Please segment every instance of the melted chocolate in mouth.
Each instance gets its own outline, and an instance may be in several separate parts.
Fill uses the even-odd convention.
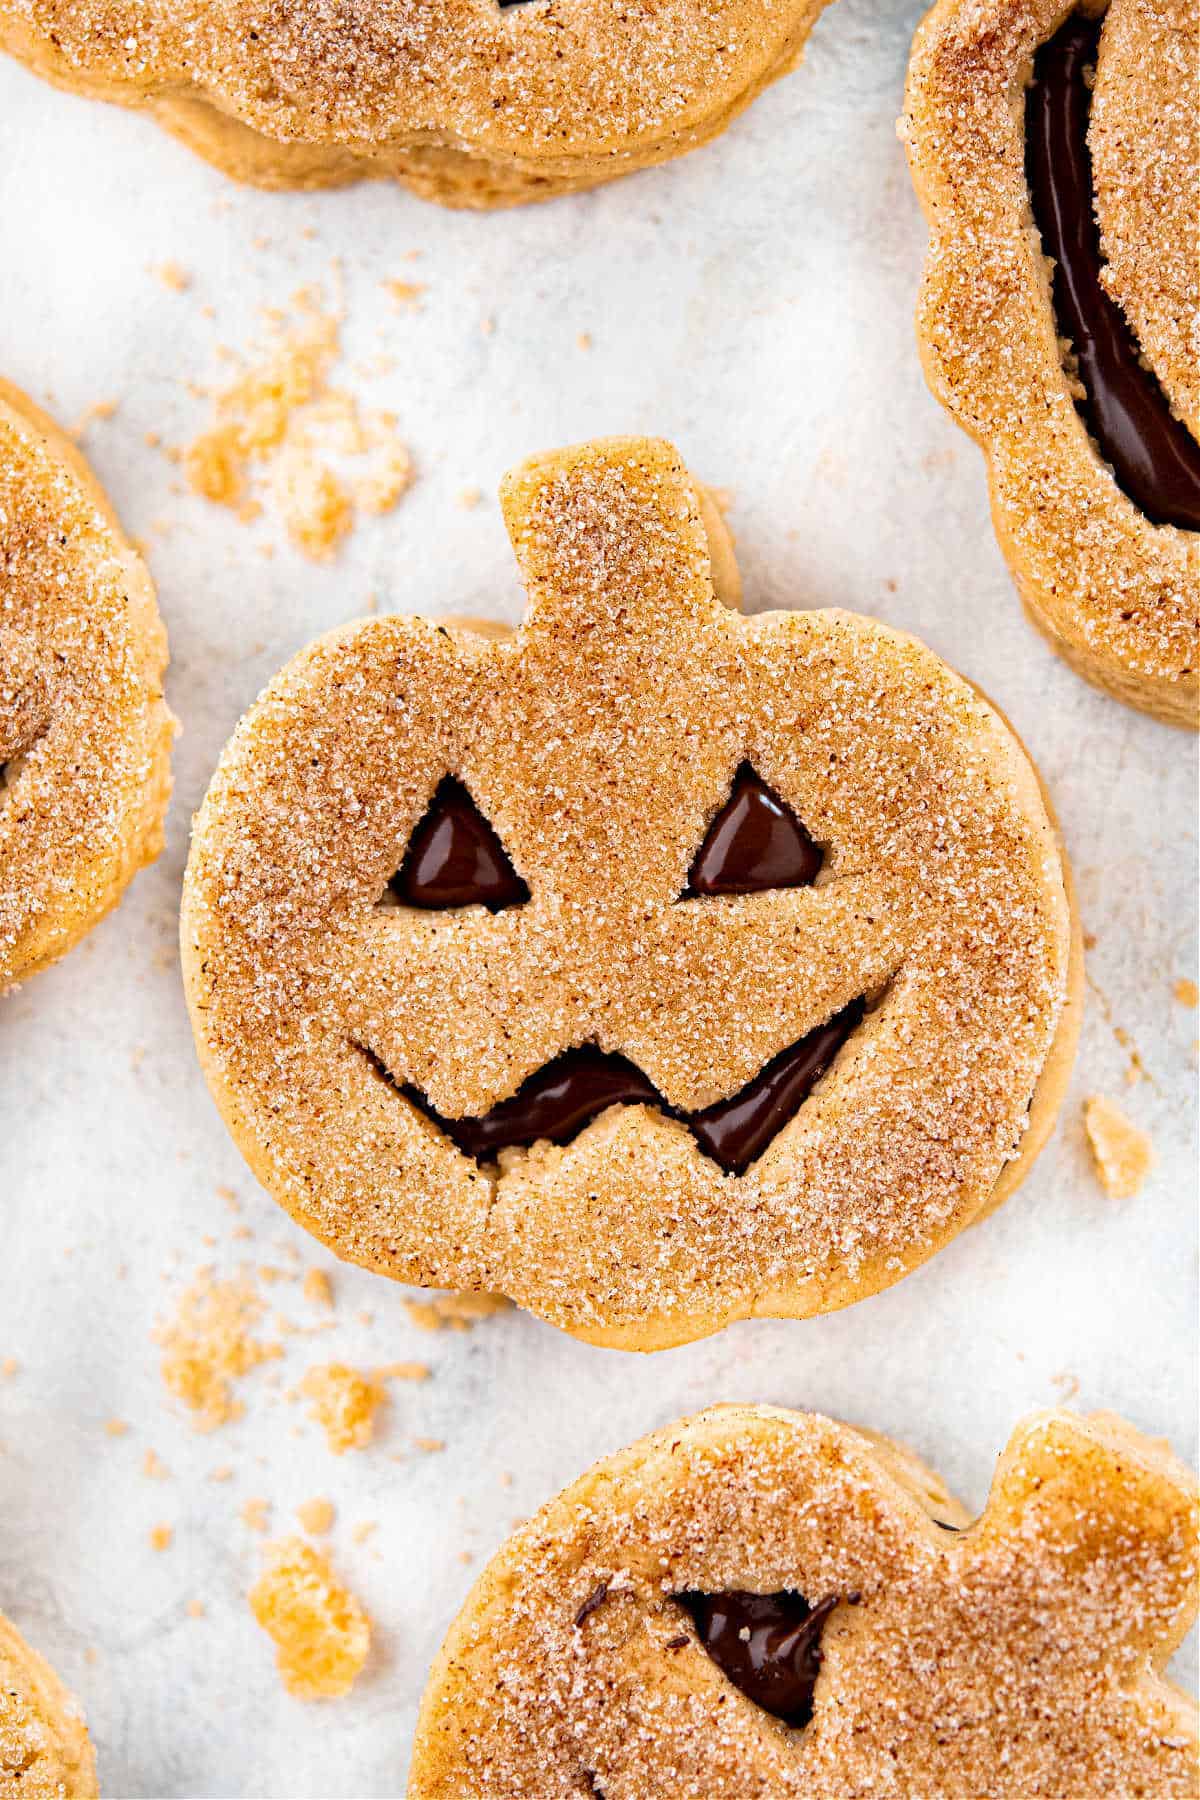
[[[565,1145],[610,1105],[647,1104],[685,1125],[703,1151],[728,1174],[741,1175],[797,1112],[819,1078],[865,1015],[861,998],[773,1058],[737,1095],[691,1114],[670,1106],[634,1063],[589,1044],[565,1052],[526,1079],[517,1092],[480,1117],[452,1119],[440,1115],[416,1086],[396,1083],[379,1057],[362,1045],[355,1044],[373,1068],[477,1163],[492,1163],[503,1148],[527,1147],[540,1139]]]
[[[820,1643],[825,1623],[841,1597],[832,1595],[813,1606],[797,1592],[785,1591],[768,1595],[733,1590],[722,1594],[683,1593],[675,1596],[694,1621],[701,1644],[729,1681],[757,1705],[795,1729],[805,1726],[812,1718],[814,1693],[821,1665]]]
[[[1033,211],[1047,256],[1053,260],[1053,302],[1059,331],[1071,340],[1086,396],[1078,408],[1124,491],[1153,523],[1200,531],[1200,447],[1172,412],[1160,385],[1140,359],[1138,346],[1120,309],[1103,288],[1100,233],[1094,213],[1092,163],[1087,138],[1091,99],[1087,73],[1095,64],[1103,21],[1074,14],[1037,53],[1026,105],[1026,170]]]

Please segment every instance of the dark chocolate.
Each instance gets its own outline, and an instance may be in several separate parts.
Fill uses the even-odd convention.
[[[818,1079],[864,1016],[864,1002],[859,998],[831,1020],[778,1054],[736,1096],[690,1115],[667,1104],[652,1082],[630,1060],[588,1044],[565,1052],[527,1078],[516,1093],[480,1117],[454,1119],[439,1115],[419,1088],[395,1083],[380,1058],[359,1044],[374,1069],[433,1121],[464,1153],[481,1163],[493,1162],[503,1148],[526,1147],[541,1139],[560,1144],[570,1141],[604,1110],[613,1105],[647,1104],[687,1126],[701,1149],[728,1174],[741,1175],[796,1113]]]
[[[401,904],[424,909],[449,909],[479,904],[495,911],[529,900],[529,889],[516,872],[497,835],[461,782],[449,775],[440,782],[427,810],[413,831],[401,868],[388,885],[392,894]]]
[[[762,1595],[737,1590],[718,1594],[684,1593],[674,1596],[692,1618],[703,1647],[729,1681],[756,1704],[793,1728],[802,1728],[812,1718],[815,1687],[821,1667],[821,1637],[828,1618],[840,1596],[830,1596],[814,1606],[794,1591]]]
[[[690,871],[686,895],[724,895],[753,893],[775,888],[811,885],[822,865],[823,854],[792,810],[758,777],[749,763],[742,763],[734,775],[730,796],[711,824]]]
[[[1076,404],[1123,490],[1153,523],[1200,531],[1200,448],[1183,423],[1174,416],[1159,383],[1140,358],[1139,348],[1122,312],[1103,287],[1101,239],[1094,211],[1092,164],[1087,138],[1091,104],[1089,73],[1095,65],[1103,20],[1075,13],[1037,53],[1026,104],[1026,171],[1033,211],[1045,253],[1054,263],[1052,290],[1058,331],[1071,341],[1085,395]]]

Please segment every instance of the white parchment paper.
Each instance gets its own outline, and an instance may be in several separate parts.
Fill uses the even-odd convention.
[[[911,325],[924,233],[893,129],[918,0],[841,0],[818,23],[806,61],[708,151],[582,197],[489,218],[440,212],[382,184],[311,198],[236,190],[141,118],[51,91],[14,66],[0,64],[0,370],[69,424],[96,402],[118,401],[84,445],[129,530],[145,539],[172,645],[169,697],[182,722],[165,854],[80,950],[0,1004],[0,1351],[21,1365],[0,1387],[0,1604],[53,1661],[86,1704],[107,1796],[396,1796],[403,1792],[412,1725],[428,1665],[474,1574],[512,1525],[598,1457],[673,1416],[734,1397],[819,1408],[909,1440],[975,1506],[1014,1420],[1046,1403],[1112,1408],[1196,1458],[1195,1014],[1172,999],[1176,978],[1195,975],[1195,744],[1082,686],[1024,624],[989,525],[981,458],[925,391]],[[877,614],[918,634],[995,697],[1035,754],[1061,817],[1093,942],[1082,1054],[1057,1135],[1017,1197],[900,1286],[847,1312],[806,1323],[756,1323],[651,1359],[599,1352],[513,1311],[460,1335],[418,1333],[388,1282],[334,1264],[257,1189],[224,1131],[197,1068],[180,987],[174,933],[189,819],[234,722],[270,675],[309,638],[367,607],[520,616],[516,576],[493,496],[502,471],[529,452],[613,430],[669,434],[702,478],[729,489],[749,607],[837,605]],[[267,519],[252,527],[180,490],[178,471],[145,437],[187,442],[208,419],[190,384],[227,377],[217,346],[249,344],[259,313],[310,281],[332,285],[336,258],[345,292],[346,383],[397,414],[420,477],[394,515],[364,525],[330,566],[304,562]],[[337,1326],[244,1383],[245,1418],[207,1438],[167,1401],[150,1329],[198,1264],[285,1263],[288,1245],[334,1275]],[[331,1555],[377,1622],[372,1662],[350,1698],[308,1708],[285,1695],[245,1600],[263,1542],[238,1516],[244,1499],[269,1497],[276,1533],[317,1493],[338,1505]],[[396,1383],[375,1445],[336,1461],[286,1392],[308,1364],[336,1354],[360,1366],[421,1357],[434,1372],[423,1386]],[[1108,1091],[1154,1136],[1158,1167],[1135,1201],[1108,1200],[1090,1171],[1079,1107],[1092,1091]],[[380,284],[396,278],[427,283],[423,311],[398,311]],[[235,1189],[254,1238],[235,1240],[221,1185]],[[148,272],[170,258],[192,274],[181,295]],[[270,1298],[294,1318],[314,1318],[285,1283]],[[171,1550],[155,1553],[147,1534],[160,1521],[175,1528]],[[142,1475],[147,1447],[171,1470],[163,1482]],[[414,1436],[446,1440],[440,1455],[415,1449]]]

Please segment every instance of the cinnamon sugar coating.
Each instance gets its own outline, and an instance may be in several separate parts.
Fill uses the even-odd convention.
[[[1124,701],[1173,723],[1200,723],[1200,533],[1152,524],[1118,485],[1078,412],[1053,313],[1049,270],[1030,211],[1024,165],[1024,91],[1036,49],[1051,38],[1072,7],[1063,0],[939,0],[916,32],[901,130],[930,235],[917,323],[921,356],[932,390],[987,454],[994,528],[1031,619],[1078,672]],[[1112,0],[1105,21],[1090,136],[1109,289],[1124,309],[1149,361],[1180,416],[1196,428],[1197,311],[1196,0]]]
[[[76,1703],[45,1660],[25,1642],[12,1624],[0,1613],[0,1800],[96,1800],[98,1793],[94,1756],[87,1730]]]
[[[159,853],[169,786],[169,751],[175,725],[161,692],[167,645],[148,571],[125,537],[93,475],[74,446],[22,394],[0,381],[0,991],[58,959],[117,902],[134,874]]]
[[[1052,1125],[1075,1043],[1079,975],[1060,848],[1030,764],[994,710],[925,648],[876,622],[836,611],[742,616],[714,596],[698,492],[668,444],[616,438],[533,459],[505,479],[501,500],[530,600],[520,631],[491,633],[404,617],[362,620],[319,639],[281,671],[233,735],[196,820],[180,925],[185,979],[201,1063],[228,1125],[264,1186],[336,1253],[407,1282],[497,1292],[588,1339],[642,1348],[691,1339],[743,1315],[801,1315],[845,1304],[899,1278],[1015,1185]],[[691,1111],[736,1092],[779,1052],[864,994],[876,1003],[807,1102],[741,1178],[724,1174],[680,1124],[651,1106],[611,1106],[568,1144],[502,1152],[500,1168],[478,1166],[398,1089],[412,1082],[443,1118],[484,1113],[565,1048],[588,1041],[631,1058],[672,1105]],[[463,780],[532,894],[524,906],[432,912],[379,903],[440,778]],[[680,901],[691,860],[746,758],[827,851],[816,886]]]
[[[985,1512],[973,1524],[932,1473],[899,1447],[825,1418],[767,1407],[725,1406],[680,1421],[593,1468],[516,1533],[489,1564],[451,1629],[425,1691],[408,1790],[411,1800],[554,1800],[599,1793],[607,1800],[785,1800],[846,1800],[885,1795],[898,1800],[1149,1800],[1196,1794],[1196,1706],[1160,1674],[1197,1612],[1196,1484],[1169,1452],[1113,1418],[1042,1412],[1019,1424],[1000,1462]],[[812,1722],[795,1732],[751,1702],[708,1657],[676,1593],[733,1590],[841,1598],[824,1630]]]
[[[372,175],[398,178],[424,197],[462,206],[502,206],[587,186],[684,152],[716,135],[763,87],[794,65],[824,0],[654,0],[616,6],[596,0],[536,0],[501,7],[496,0],[286,0],[0,0],[0,45],[49,79],[74,91],[150,109],[160,122],[233,176],[269,186],[321,187]]]

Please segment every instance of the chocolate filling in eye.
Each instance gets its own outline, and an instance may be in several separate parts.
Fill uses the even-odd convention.
[[[729,798],[711,824],[690,871],[684,896],[746,894],[777,888],[811,885],[821,867],[824,855],[791,809],[758,777],[749,763],[743,763],[735,773]]]
[[[749,1699],[793,1728],[802,1728],[812,1718],[814,1692],[821,1665],[821,1637],[828,1618],[840,1597],[828,1597],[813,1607],[798,1593],[787,1591],[766,1595],[734,1591],[714,1595],[688,1592],[674,1596],[692,1618],[703,1647],[725,1676]]]
[[[452,1119],[440,1115],[417,1087],[395,1083],[380,1058],[360,1044],[356,1046],[375,1070],[433,1121],[463,1153],[482,1163],[492,1162],[504,1148],[527,1147],[540,1139],[559,1144],[569,1142],[602,1112],[612,1105],[646,1104],[687,1126],[702,1151],[728,1174],[741,1175],[793,1116],[864,1015],[864,1002],[859,998],[828,1022],[781,1052],[733,1097],[691,1114],[669,1106],[652,1083],[629,1059],[587,1045],[565,1052],[529,1077],[515,1094],[481,1117]]]
[[[440,782],[427,811],[414,829],[401,868],[389,884],[389,891],[400,904],[423,909],[448,909],[482,904],[494,912],[529,900],[529,889],[514,869],[495,832],[461,782],[449,775]]]
[[[1091,102],[1088,71],[1095,66],[1102,21],[1074,14],[1037,54],[1026,109],[1026,167],[1032,205],[1046,255],[1054,261],[1053,302],[1059,331],[1071,340],[1086,398],[1076,404],[1123,489],[1153,523],[1200,531],[1200,447],[1172,412],[1156,379],[1140,360],[1138,347],[1120,310],[1103,288],[1101,241],[1094,213],[1092,168],[1087,136]]]

